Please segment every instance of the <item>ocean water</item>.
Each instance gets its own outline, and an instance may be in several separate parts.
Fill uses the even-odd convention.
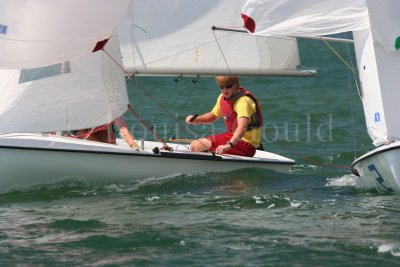
[[[243,169],[230,172],[189,175],[178,174],[159,178],[150,177],[141,181],[131,180],[119,183],[101,184],[89,184],[76,181],[66,181],[55,184],[38,186],[0,194],[0,266],[273,266],[400,266],[400,196],[381,192],[362,183],[351,172],[349,166],[354,159],[372,148],[365,126],[362,108],[352,74],[322,42],[302,40],[300,44],[303,68],[318,69],[317,78],[301,78],[241,77],[241,84],[253,92],[260,100],[267,123],[263,131],[264,149],[295,159],[297,164],[288,175],[260,169]],[[187,114],[208,112],[214,104],[218,91],[212,78],[200,77],[195,84],[190,78],[176,79],[172,77],[154,78],[140,77],[129,82],[129,91],[132,104],[149,124],[154,124],[158,134],[166,138],[170,137],[189,138],[223,130],[222,124],[203,127],[191,126],[187,132],[181,124]],[[152,139],[139,125],[135,117],[128,115],[127,120],[136,136]],[[354,59],[353,51],[343,44],[333,44],[346,60]]]

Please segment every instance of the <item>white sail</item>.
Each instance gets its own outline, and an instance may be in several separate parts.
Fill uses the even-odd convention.
[[[366,30],[359,32],[355,32],[354,37],[361,84],[363,92],[363,104],[368,132],[375,145],[380,145],[386,142],[400,139],[400,113],[398,110],[398,102],[400,98],[400,92],[399,88],[400,80],[399,72],[400,68],[400,53],[394,49],[396,41],[399,37],[398,32],[400,20],[400,16],[396,10],[400,10],[400,2],[395,0],[375,1],[367,0],[371,25],[371,31]]]
[[[0,71],[0,133],[21,132],[42,132],[81,129],[105,124],[124,113],[127,109],[128,99],[124,74],[111,58],[100,51],[85,57],[71,59],[61,63],[34,69],[12,70],[4,69]],[[121,59],[118,40],[115,35],[107,44],[105,50],[117,61]]]
[[[365,0],[298,0],[294,1],[282,0],[248,0],[244,6],[242,12],[246,28],[251,32],[258,35],[275,36],[283,35],[284,36],[320,36],[365,29],[369,27],[368,16]]]
[[[118,28],[124,65],[126,69],[135,74],[164,75],[195,74],[206,75],[222,74],[251,75],[266,75],[270,74],[281,75],[310,75],[310,72],[302,72],[296,69],[299,64],[299,58],[296,39],[284,37],[273,38],[257,37],[241,33],[217,31],[213,33],[211,29],[213,25],[223,27],[242,28],[243,24],[240,17],[242,6],[246,0],[171,0],[167,1],[147,0],[131,0],[129,11]]]
[[[70,58],[90,54],[95,48],[97,43],[109,37],[128,5],[128,0],[40,0],[19,0],[15,1],[0,1],[0,68],[15,69],[39,67],[59,63]]]
[[[373,141],[377,145],[381,144],[387,139],[386,134],[387,133],[386,129],[385,116],[383,108],[382,99],[380,88],[377,65],[376,64],[376,57],[370,28],[365,30],[353,32],[353,35],[359,75],[362,93],[362,98],[368,133]]]

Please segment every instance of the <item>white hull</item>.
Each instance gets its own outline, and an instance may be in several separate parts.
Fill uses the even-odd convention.
[[[89,182],[99,183],[141,179],[151,177],[160,177],[175,174],[191,174],[209,172],[223,172],[243,168],[264,168],[280,172],[287,173],[294,164],[293,160],[271,153],[258,150],[254,158],[235,156],[214,156],[209,153],[198,153],[190,152],[184,144],[169,144],[174,150],[173,152],[163,151],[158,155],[152,151],[154,147],[161,147],[161,143],[146,141],[144,151],[135,151],[124,144],[114,145],[43,134],[5,134],[0,136],[0,168],[1,172],[0,185],[0,192],[35,185],[52,183],[67,179],[78,179]]]
[[[357,159],[353,162],[352,167],[354,173],[364,179],[367,184],[374,184],[379,190],[383,190],[394,193],[400,193],[400,140],[385,146],[379,147]]]

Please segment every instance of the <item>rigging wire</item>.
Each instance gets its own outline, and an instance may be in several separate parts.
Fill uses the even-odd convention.
[[[354,156],[354,161],[357,157],[356,143],[355,132],[355,125],[354,110],[353,103],[351,95],[352,88],[351,83],[351,78],[348,72],[348,84],[350,104],[351,113],[352,125],[353,146]],[[352,57],[349,44],[347,42],[346,46],[347,50],[347,56],[351,66],[354,68],[353,60]],[[357,76],[353,75],[354,80],[357,88],[358,88]],[[356,91],[359,92],[359,90]]]
[[[172,151],[173,149],[169,146],[167,144],[157,133],[153,131],[151,127],[148,125],[147,124],[137,112],[128,104],[128,108],[140,121],[152,135],[158,139],[158,141],[162,143],[163,145],[162,149],[169,150],[167,151]]]
[[[141,103],[141,95],[139,91],[138,80],[139,79],[134,79],[134,85],[133,85],[136,90],[136,101],[137,105],[136,105],[138,110],[139,116],[141,113],[141,105],[138,103]],[[144,131],[143,127],[140,127],[140,140],[144,141]],[[133,79],[131,79],[127,81],[129,82],[133,80]],[[143,144],[142,147],[143,149]]]
[[[115,59],[103,48],[101,50],[115,63],[117,67],[121,69],[124,73],[126,76],[127,74],[128,79],[130,79],[134,76],[131,76],[121,64]]]
[[[318,166],[324,166],[342,169],[351,169],[351,166],[347,165],[339,165],[332,163],[327,162],[323,162],[316,160],[314,160],[307,156],[305,156],[286,145],[281,141],[277,140],[278,144],[294,155],[307,162],[310,163],[314,164]]]
[[[363,101],[362,94],[362,86],[360,86],[359,81],[359,76],[357,72],[355,70],[353,62],[353,57],[352,59],[350,48],[348,43],[346,44],[347,52],[347,56],[349,63],[340,56],[340,55],[335,48],[329,44],[326,40],[322,39],[321,39],[334,54],[350,69],[353,74],[354,82],[355,85],[359,96],[361,101]],[[351,88],[350,75],[348,75],[348,84],[350,100],[350,106],[352,118],[352,125],[353,145],[354,159],[358,158],[357,157],[356,142],[355,133],[354,110],[353,103],[351,100]]]
[[[158,107],[161,110],[167,114],[171,117],[174,117],[174,115],[159,102],[161,101],[159,101],[146,89],[145,88],[143,85],[139,84],[139,82],[140,81],[136,80],[136,85],[138,89],[144,93],[144,96],[146,96],[152,100]],[[152,125],[154,124],[154,121],[153,120]]]
[[[158,124],[162,117],[163,113],[162,111],[164,111],[164,113],[168,113],[171,117],[175,116],[168,111],[169,110],[173,107],[173,106],[176,101],[177,97],[173,98],[178,94],[178,88],[180,88],[181,80],[182,80],[182,76],[179,76],[175,78],[175,83],[169,94],[169,96],[164,107],[161,103],[160,106],[159,104],[160,110],[155,116],[151,124],[152,126],[153,127]],[[179,96],[181,93],[180,91]],[[182,88],[181,92],[183,90]]]
[[[128,11],[129,21],[130,37],[132,53],[132,58],[134,70],[136,67],[135,52],[134,43],[134,37],[133,28],[135,25],[133,22],[133,16],[132,18],[133,10],[133,6],[130,0],[128,7],[129,10]],[[145,30],[141,28],[139,29],[142,29],[145,33]]]
[[[178,115],[175,120],[173,124],[172,125],[174,126],[180,118],[180,117],[186,106],[193,92],[196,87],[199,76],[198,76],[191,80],[193,85],[188,95],[187,96],[186,100],[183,104]],[[170,132],[168,136],[170,137],[174,128],[172,126]]]
[[[341,57],[341,55],[337,52],[335,48],[328,43],[328,41],[322,38],[320,38],[331,51],[342,61],[345,65],[346,66],[351,70],[354,76],[358,77],[358,75],[356,71],[354,70],[353,66],[352,66],[343,59],[343,57]]]
[[[214,37],[219,49],[221,54],[223,58],[227,68],[230,74],[232,73],[231,69],[230,68],[224,53],[223,52],[223,51],[221,47],[217,37],[216,38],[215,30],[212,29],[212,32]]]

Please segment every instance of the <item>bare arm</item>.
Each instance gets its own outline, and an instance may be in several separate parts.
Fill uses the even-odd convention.
[[[232,144],[234,146],[239,142],[245,133],[246,132],[249,121],[249,118],[245,117],[243,117],[237,119],[238,125],[233,134],[232,138],[229,140]],[[225,144],[223,145],[219,145],[216,149],[216,153],[221,154],[231,149],[232,148],[229,144]]]
[[[234,145],[236,145],[241,139],[247,130],[247,127],[249,122],[249,118],[245,117],[243,117],[237,119],[238,125],[234,132],[232,137],[230,140],[230,142]]]
[[[128,145],[133,148],[137,148],[137,145],[132,135],[129,130],[123,117],[124,116],[120,116],[120,117],[114,120],[114,124],[116,125],[118,129],[120,134]]]
[[[213,112],[210,112],[206,113],[197,117],[192,121],[190,121],[193,117],[195,115],[191,115],[187,116],[186,121],[186,123],[191,124],[204,124],[211,123],[218,119],[219,118],[212,113]]]

